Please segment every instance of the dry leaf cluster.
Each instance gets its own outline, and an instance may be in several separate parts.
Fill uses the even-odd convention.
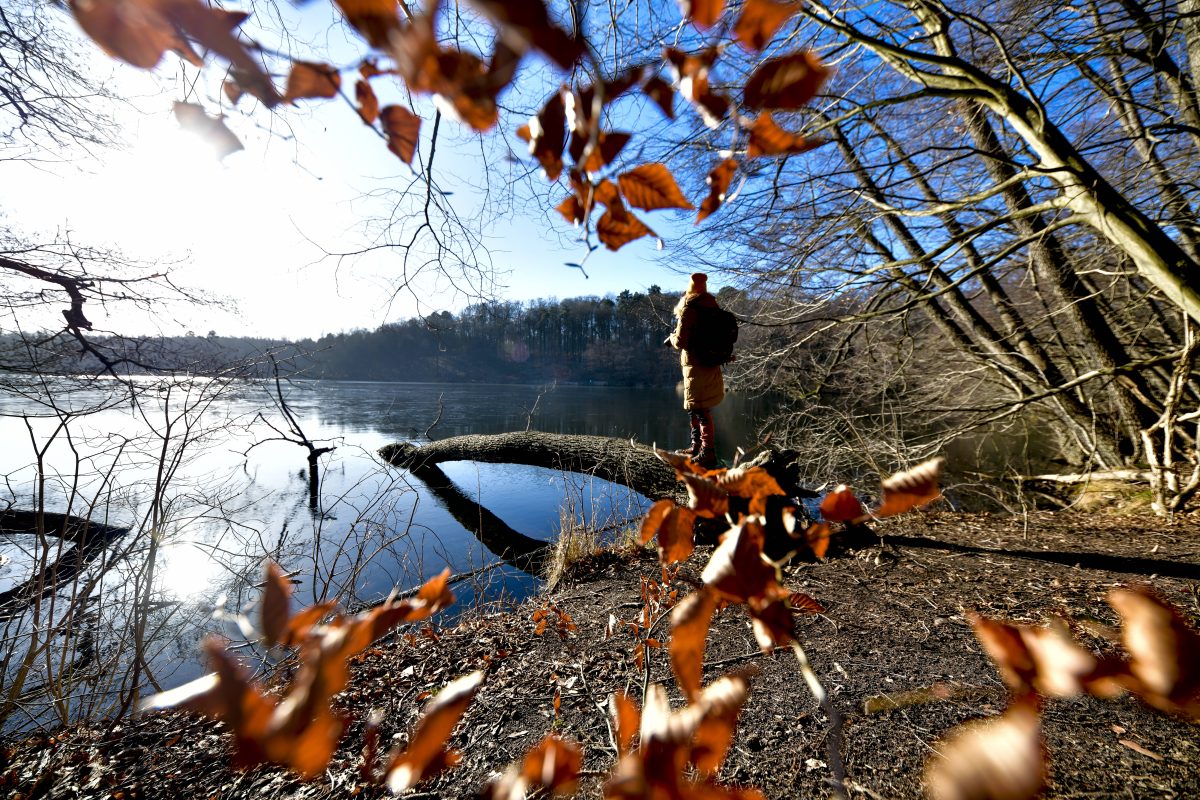
[[[442,9],[441,0],[427,0],[422,7],[388,0],[332,0],[372,52],[358,64],[353,100],[343,95],[341,70],[332,64],[293,60],[282,95],[263,66],[258,45],[238,30],[249,14],[220,10],[200,0],[71,0],[70,7],[85,32],[112,56],[144,69],[154,68],[169,50],[198,67],[207,59],[225,66],[224,96],[234,104],[248,93],[268,107],[343,96],[363,122],[376,130],[394,155],[411,166],[419,147],[422,119],[410,106],[380,106],[372,81],[399,79],[412,95],[430,95],[439,111],[483,133],[499,122],[498,95],[512,84],[522,60],[532,49],[561,70],[571,72],[589,54],[586,41],[554,24],[544,0],[472,0],[497,33],[491,54],[478,54],[438,42],[435,24]],[[801,6],[769,0],[747,0],[732,13],[732,24],[718,25],[726,10],[724,0],[696,3],[686,0],[682,10],[708,44],[695,53],[667,47],[659,57],[628,69],[614,78],[561,88],[547,99],[541,111],[516,131],[553,182],[567,170],[569,194],[556,208],[568,222],[589,226],[597,203],[605,207],[593,224],[598,238],[610,251],[655,232],[629,209],[695,209],[663,163],[640,164],[618,172],[614,166],[633,133],[605,129],[602,119],[612,103],[636,91],[652,101],[668,119],[675,119],[675,94],[682,96],[712,129],[731,122],[735,156],[721,159],[708,174],[708,195],[700,202],[696,223],[720,209],[741,160],[802,153],[822,143],[784,130],[771,113],[799,110],[815,97],[830,72],[811,51],[802,50],[766,60],[738,87],[735,80],[716,88],[713,72],[727,48],[736,45],[760,53]],[[221,116],[211,116],[195,103],[178,103],[174,109],[181,124],[211,140],[222,157],[243,147]]]
[[[1044,787],[1047,773],[1046,755],[1041,733],[1042,698],[1073,698],[1084,694],[1111,700],[1129,692],[1153,708],[1200,723],[1200,637],[1179,611],[1144,585],[1111,590],[1106,598],[1121,620],[1121,631],[1099,630],[1100,635],[1122,645],[1123,653],[1097,656],[1073,635],[1069,621],[1056,617],[1045,627],[1016,624],[972,614],[968,617],[986,653],[993,659],[1012,698],[1009,706],[999,717],[977,721],[958,728],[940,745],[940,754],[927,765],[926,786],[934,800],[965,800],[972,797],[1023,800],[1036,797]]]

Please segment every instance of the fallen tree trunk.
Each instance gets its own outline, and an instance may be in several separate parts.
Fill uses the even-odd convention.
[[[659,459],[649,447],[636,445],[627,440],[596,436],[554,434],[541,432],[513,432],[504,434],[459,436],[420,445],[404,442],[387,445],[378,452],[389,464],[407,469],[419,475],[423,467],[451,461],[468,461],[517,464],[592,475],[629,488],[652,500],[680,497],[682,486],[676,479],[673,469]]]
[[[27,580],[0,593],[0,619],[6,619],[28,607],[34,600],[47,597],[56,589],[76,577],[114,541],[127,533],[129,529],[96,523],[85,518],[54,513],[14,509],[10,508],[0,512],[0,532],[10,535],[15,534],[58,538],[73,545],[56,559],[35,572]]]

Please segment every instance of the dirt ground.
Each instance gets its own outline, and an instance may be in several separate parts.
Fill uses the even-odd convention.
[[[1006,692],[963,617],[966,609],[1034,624],[1056,613],[1115,625],[1116,617],[1103,600],[1111,586],[1148,582],[1194,621],[1200,620],[1200,520],[1194,516],[1170,526],[1152,517],[1041,513],[1022,517],[930,513],[882,525],[874,535],[820,563],[795,565],[785,571],[785,585],[819,599],[827,613],[799,618],[805,649],[845,723],[841,745],[852,798],[919,798],[922,769],[938,738],[958,723],[1000,712]],[[555,592],[509,612],[477,612],[457,627],[411,641],[397,635],[360,656],[339,707],[353,718],[347,738],[324,778],[306,784],[273,767],[235,773],[228,768],[229,737],[220,724],[181,714],[156,714],[129,721],[111,734],[82,728],[6,745],[0,770],[0,791],[23,797],[197,798],[376,797],[384,793],[360,783],[363,720],[371,709],[383,710],[383,746],[404,743],[428,692],[471,670],[484,669],[488,679],[452,739],[464,756],[458,768],[421,784],[409,798],[470,797],[551,729],[583,745],[585,776],[579,797],[596,797],[615,753],[605,711],[610,693],[624,688],[639,696],[646,676],[635,662],[630,632],[605,637],[610,616],[630,621],[638,614],[641,579],[662,577],[652,556],[596,556]],[[1200,727],[1163,716],[1127,697],[1114,701],[1083,699],[1047,703],[1044,730],[1050,762],[1049,797],[1200,798]],[[723,783],[756,787],[772,798],[827,797],[829,723],[809,693],[790,650],[760,655],[743,609],[728,608],[717,615],[707,644],[705,680],[751,664],[759,669],[739,724],[737,739],[720,777]],[[549,603],[569,614],[577,629],[560,636],[554,626],[536,636],[534,614]],[[649,680],[662,683],[680,701],[664,650],[650,650]],[[709,551],[703,547],[680,571],[679,596],[691,591]],[[1088,640],[1097,651],[1110,646],[1099,639]],[[556,687],[562,699],[556,716],[553,699]],[[665,619],[655,634],[667,639]]]

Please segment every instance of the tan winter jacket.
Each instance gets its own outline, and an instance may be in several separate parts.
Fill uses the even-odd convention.
[[[688,410],[710,409],[721,403],[725,394],[721,368],[705,366],[691,363],[687,349],[689,339],[697,323],[697,315],[695,310],[696,306],[718,307],[717,300],[708,292],[685,298],[681,311],[677,308],[678,319],[675,329],[670,338],[671,346],[681,350],[681,361],[684,389],[684,408]]]

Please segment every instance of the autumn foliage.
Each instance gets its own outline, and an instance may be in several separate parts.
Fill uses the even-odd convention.
[[[374,128],[393,155],[411,166],[417,154],[423,120],[413,109],[400,105],[381,106],[372,82],[400,81],[412,95],[431,95],[438,111],[482,133],[493,129],[499,121],[499,94],[513,83],[522,60],[532,51],[572,76],[588,74],[575,68],[591,58],[583,37],[555,24],[543,0],[475,0],[473,4],[497,32],[491,52],[479,54],[440,43],[436,30],[441,0],[428,0],[422,7],[385,0],[334,0],[349,26],[359,34],[369,51],[358,65],[353,99],[344,94],[341,70],[331,64],[297,60],[291,64],[282,94],[260,62],[256,45],[238,30],[249,14],[220,10],[200,0],[72,0],[70,6],[81,27],[109,54],[140,68],[155,68],[169,50],[197,67],[208,61],[225,64],[224,95],[233,104],[249,94],[268,107],[341,97],[364,124]],[[764,61],[738,88],[739,79],[716,80],[723,54],[732,46],[759,53],[799,10],[799,4],[749,0],[738,8],[731,26],[717,24],[727,10],[723,1],[682,4],[684,13],[707,42],[693,53],[670,46],[615,76],[565,84],[546,99],[540,112],[515,131],[552,182],[559,182],[566,171],[568,193],[556,206],[567,222],[594,228],[598,240],[611,251],[655,232],[631,210],[697,209],[681,190],[669,169],[661,163],[622,165],[621,158],[635,132],[608,129],[603,121],[620,98],[640,92],[672,121],[678,94],[709,128],[729,127],[733,148],[710,169],[707,197],[698,198],[697,224],[721,207],[735,175],[746,160],[800,154],[822,143],[787,131],[771,114],[801,109],[816,96],[830,72],[812,52],[803,49]],[[181,124],[213,140],[222,157],[242,147],[221,116],[211,116],[197,103],[180,103],[175,110]],[[604,212],[592,217],[598,203]]]

